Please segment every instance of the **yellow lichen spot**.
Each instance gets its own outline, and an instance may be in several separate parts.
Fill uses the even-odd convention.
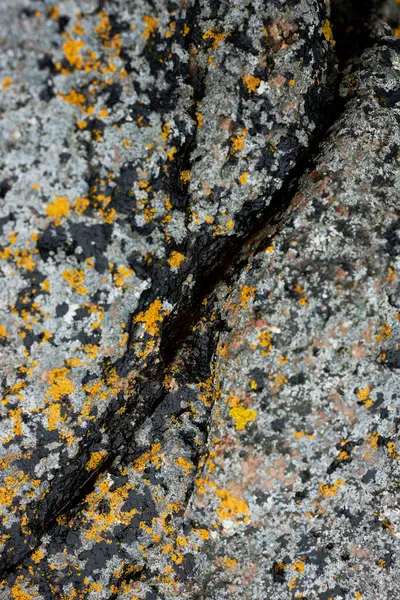
[[[17,581],[10,591],[11,591],[11,597],[15,600],[30,600],[35,597],[31,594],[23,591],[22,586],[21,588],[21,583]]]
[[[239,180],[242,185],[246,184],[248,178],[249,172],[244,172],[239,176]]]
[[[38,191],[40,189],[40,185],[38,183],[34,183],[33,185],[32,183],[32,188],[34,191]]]
[[[236,430],[244,430],[249,422],[254,421],[257,416],[257,412],[254,410],[245,408],[245,407],[238,406],[230,409],[229,413],[235,423]]]
[[[356,592],[354,597],[355,597],[356,600],[360,600],[364,597],[363,596],[360,592]]]
[[[254,293],[255,295],[256,288],[250,287],[246,285],[244,285],[241,291],[240,297],[241,301],[242,308],[246,308],[250,300],[254,298]]]
[[[77,69],[81,69],[83,65],[83,59],[80,54],[81,50],[85,45],[83,41],[79,40],[66,40],[63,45],[63,51],[66,58],[69,64],[73,67]]]
[[[305,564],[304,561],[300,560],[301,561],[298,561],[292,565],[292,569],[295,570],[300,573],[304,573],[304,568]]]
[[[39,549],[38,549],[32,553],[31,557],[34,563],[38,564],[43,558],[44,556],[43,552]]]
[[[176,464],[184,471],[185,475],[189,475],[191,472],[193,468],[192,464],[182,457],[178,457],[175,461]]]
[[[50,398],[57,401],[68,395],[74,391],[75,387],[71,381],[69,380],[67,376],[70,371],[66,368],[56,368],[49,372],[48,378],[50,383],[50,386],[46,392],[46,398]]]
[[[181,547],[185,547],[188,543],[188,538],[184,536],[178,536],[176,539],[176,541],[177,545]]]
[[[212,40],[212,50],[216,50],[222,41],[224,41],[226,37],[231,34],[229,34],[225,35],[221,33],[216,33],[212,30],[208,30],[202,36],[204,40]]]
[[[171,161],[175,160],[174,159],[174,157],[177,151],[177,148],[175,146],[170,149],[171,150],[166,151],[167,158]]]
[[[198,112],[195,112],[196,120],[197,120],[197,124],[199,128],[203,127],[204,123],[204,119],[202,115]]]
[[[330,22],[327,18],[322,28],[322,32],[324,36],[327,41],[331,41],[333,46],[337,43],[335,41],[333,35]]]
[[[150,37],[155,35],[155,33],[159,26],[158,19],[150,16],[145,15],[147,16],[142,17],[145,24],[145,29],[142,35],[147,41]]]
[[[386,323],[384,323],[381,327],[379,332],[376,336],[376,340],[381,342],[385,340],[386,339],[391,339],[392,337],[392,326]]]
[[[164,317],[167,312],[162,309],[162,303],[158,298],[150,304],[149,308],[145,311],[140,312],[135,318],[134,322],[139,323],[143,323],[145,329],[149,334],[153,336],[158,335],[159,329],[157,323],[162,321]]]
[[[122,265],[118,267],[117,272],[114,276],[115,284],[118,287],[122,287],[124,284],[126,279],[130,277],[133,273],[133,270],[128,267]]]
[[[180,180],[184,183],[188,183],[190,180],[190,171],[188,170],[183,170],[185,171],[181,171],[180,176]]]
[[[57,97],[61,98],[70,104],[74,106],[81,107],[85,104],[86,100],[84,95],[75,91],[76,90],[72,90],[67,94],[65,94],[57,93]]]
[[[242,77],[242,81],[243,81],[247,88],[248,93],[255,93],[261,82],[261,79],[258,78],[251,75],[246,75]]]
[[[322,496],[327,497],[332,497],[336,496],[338,489],[345,484],[345,481],[341,479],[338,479],[335,483],[330,486],[331,485],[321,483],[319,486],[319,492]]]
[[[46,207],[46,213],[48,217],[55,218],[59,218],[64,217],[68,215],[70,211],[70,204],[67,197],[65,196],[63,197],[57,197],[50,203]]]
[[[226,345],[227,344],[220,343],[217,348],[217,350],[218,354],[224,358],[226,358],[228,355],[228,349]]]
[[[293,79],[289,80],[288,84],[289,86],[293,86],[295,85],[295,81],[296,80]]]
[[[258,342],[259,344],[263,349],[261,353],[263,357],[269,354],[271,350],[272,346],[272,335],[270,331],[266,330],[261,332],[258,336]]]
[[[0,338],[4,340],[4,339],[8,337],[9,334],[8,333],[4,325],[0,325]]]
[[[43,330],[42,335],[42,341],[43,343],[47,343],[53,336],[53,333],[47,330]]]
[[[185,259],[185,257],[183,254],[176,251],[173,251],[170,256],[168,260],[168,262],[171,268],[179,268]]]
[[[85,120],[81,120],[76,123],[78,128],[81,129],[85,129],[87,126],[87,121]]]
[[[85,466],[86,470],[90,471],[96,469],[101,463],[103,459],[106,455],[106,451],[99,451],[97,452],[93,452],[90,457],[89,461],[87,462]]]
[[[12,78],[8,76],[7,76],[3,79],[2,84],[2,89],[5,90],[11,86],[13,82]]]
[[[208,530],[204,529],[198,529],[197,532],[201,538],[201,539],[206,540],[210,539],[209,538],[209,534]]]
[[[161,135],[163,140],[166,141],[167,141],[171,131],[171,127],[168,123],[164,123],[162,127],[162,131]]]
[[[42,291],[49,292],[50,290],[50,281],[47,279],[43,280],[40,285]]]
[[[357,397],[361,400],[366,408],[370,408],[373,404],[374,402],[372,398],[370,397],[371,387],[367,386],[364,388],[359,389],[357,393]]]
[[[309,434],[305,432],[299,431],[295,431],[294,433],[294,437],[297,439],[302,439],[300,438],[309,437],[307,438],[312,439],[316,436],[313,434]]]
[[[77,269],[73,270],[65,269],[62,275],[63,279],[67,281],[68,284],[80,294],[86,295],[88,292],[85,286],[82,285],[85,279],[84,271]]]
[[[223,561],[224,565],[231,569],[235,568],[237,565],[237,561],[236,559],[232,559],[228,557],[227,557],[223,559]]]
[[[161,444],[153,444],[150,451],[145,452],[134,461],[132,468],[136,471],[142,472],[146,467],[149,463],[155,465],[156,469],[160,468],[162,461],[162,457],[160,453]]]
[[[73,205],[74,208],[78,214],[78,215],[82,215],[86,210],[88,207],[90,203],[88,199],[83,197],[79,197],[74,200]]]
[[[88,344],[83,346],[83,349],[89,358],[94,359],[95,359],[98,353],[100,348],[98,345]]]
[[[247,129],[243,129],[242,131],[242,135],[238,134],[232,137],[232,152],[236,153],[244,149],[245,145],[245,137],[247,133]]]
[[[237,520],[239,519],[248,522],[250,515],[250,510],[246,502],[241,498],[233,496],[229,490],[223,489],[217,489],[216,494],[220,501],[220,506],[216,510],[217,514],[221,521],[226,519]]]

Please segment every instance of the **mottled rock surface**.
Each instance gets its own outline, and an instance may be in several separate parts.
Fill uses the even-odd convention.
[[[370,6],[365,17],[366,42],[357,28],[350,64],[337,66],[329,7],[314,0],[279,2],[233,0],[229,1],[51,2],[18,0],[0,3],[4,17],[1,33],[1,116],[0,312],[2,396],[0,428],[0,597],[16,599],[251,598],[396,598],[400,592],[397,575],[399,519],[395,493],[398,480],[397,421],[398,255],[400,47],[389,35],[398,15],[395,5]],[[345,4],[333,10],[339,35],[343,29]]]

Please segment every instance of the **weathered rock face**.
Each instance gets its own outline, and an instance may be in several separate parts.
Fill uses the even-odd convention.
[[[312,0],[281,3],[233,1],[59,3],[19,1],[5,7],[6,21],[2,36],[2,166],[0,232],[0,259],[4,284],[0,292],[3,399],[0,426],[1,598],[211,598],[374,597],[375,588],[396,598],[396,476],[397,260],[399,46],[378,27],[370,37],[379,40],[348,66],[337,91],[335,49],[327,6]],[[323,133],[332,110],[339,116],[328,134]],[[313,160],[310,149],[322,135],[324,141]],[[288,221],[272,241],[268,239],[283,221]],[[360,570],[369,561],[367,581]],[[299,181],[307,161],[313,165]]]

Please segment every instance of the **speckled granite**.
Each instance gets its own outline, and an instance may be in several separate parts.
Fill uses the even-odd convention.
[[[5,17],[1,38],[2,179],[0,183],[1,355],[3,392],[0,424],[1,598],[21,599],[245,598],[357,598],[396,597],[396,375],[396,246],[397,242],[399,51],[397,39],[379,37],[390,30],[377,28],[371,40],[379,41],[347,68],[338,91],[335,49],[328,8],[315,0],[276,3],[261,1],[188,2],[50,2],[20,0],[1,4]],[[325,137],[312,169],[297,182],[316,139]],[[273,241],[265,241],[281,222],[286,208],[290,219]],[[360,577],[364,563],[369,565],[369,577]]]

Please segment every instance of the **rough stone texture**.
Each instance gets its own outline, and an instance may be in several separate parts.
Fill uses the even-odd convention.
[[[0,291],[0,343],[3,393],[0,426],[0,598],[22,599],[243,598],[366,598],[397,597],[396,564],[398,516],[395,505],[396,473],[397,265],[399,44],[385,25],[374,24],[361,46],[371,46],[345,70],[340,89],[336,90],[337,67],[328,6],[315,0],[268,2],[263,0],[99,2],[1,1],[5,21],[1,30],[1,146],[0,269],[4,283]],[[325,138],[311,171],[296,184],[316,139]],[[267,238],[277,227],[297,184],[298,191],[289,207],[290,220],[265,250]],[[395,28],[396,7],[386,5],[378,11]],[[338,119],[327,135],[325,123]],[[378,13],[373,1],[365,13]],[[335,22],[340,33],[344,16]]]
[[[343,114],[330,131],[311,172],[303,177],[292,205],[290,220],[263,253],[258,254],[241,276],[222,312],[229,331],[220,337],[216,370],[222,393],[213,410],[207,462],[200,475],[188,516],[210,530],[207,558],[199,558],[199,598],[326,598],[397,598],[400,592],[398,573],[400,517],[397,495],[399,477],[398,410],[400,318],[398,297],[399,245],[398,205],[400,198],[399,155],[399,110],[396,106],[400,87],[399,44],[388,41],[370,49],[346,71],[340,93],[348,99]]]

